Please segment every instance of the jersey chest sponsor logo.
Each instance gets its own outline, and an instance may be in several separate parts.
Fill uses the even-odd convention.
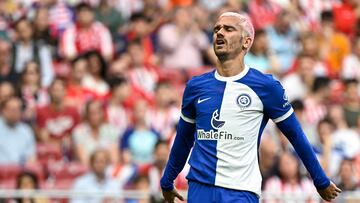
[[[252,101],[250,96],[248,94],[242,93],[244,94],[240,94],[237,98],[236,101],[241,110],[242,110],[250,106]]]
[[[223,121],[219,120],[219,116],[218,109],[217,109],[213,112],[211,120],[211,125],[214,129],[218,129],[222,127],[225,123],[225,121]]]
[[[197,132],[197,136],[198,140],[233,140],[244,141],[244,137],[234,136],[233,135],[233,134],[225,130],[221,130],[221,128],[225,125],[225,121],[220,119],[220,117],[218,109],[217,109],[212,113],[211,124],[212,128],[216,129],[215,130],[211,129],[210,131],[206,131],[203,129],[198,129]]]

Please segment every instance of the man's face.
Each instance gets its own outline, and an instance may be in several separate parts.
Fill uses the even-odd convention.
[[[33,31],[30,22],[26,20],[23,20],[17,24],[16,29],[19,40],[26,41],[30,40],[32,37]]]
[[[95,157],[91,165],[93,172],[99,176],[101,176],[103,175],[108,164],[107,155],[105,152],[98,152],[95,156]]]
[[[95,127],[99,127],[103,121],[103,110],[100,102],[92,102],[89,106],[87,114],[88,120],[91,126]]]
[[[77,17],[78,23],[79,23],[81,27],[88,27],[92,24],[94,19],[94,15],[92,11],[88,9],[82,9],[77,13]]]
[[[162,144],[160,145],[159,145],[155,151],[155,160],[156,164],[162,168],[165,168],[167,159],[168,159],[169,153],[169,149],[167,145],[166,144]]]
[[[248,37],[244,37],[245,35],[243,28],[240,26],[239,21],[236,17],[228,16],[220,17],[214,27],[213,40],[213,46],[215,53],[218,57],[222,57],[227,56],[225,57],[231,58],[235,57],[240,54],[240,53],[244,48],[244,42],[249,39],[252,40]]]
[[[64,82],[60,81],[56,81],[50,88],[50,92],[49,92],[51,99],[53,103],[58,104],[62,103],[65,96],[65,86]]]
[[[18,99],[12,99],[6,103],[2,112],[2,114],[6,122],[10,125],[14,125],[21,120],[21,101]]]

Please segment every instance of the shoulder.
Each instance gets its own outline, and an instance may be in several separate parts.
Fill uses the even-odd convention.
[[[165,24],[161,26],[159,31],[162,32],[171,31],[175,31],[176,27],[174,24],[168,23],[169,24]]]
[[[215,70],[211,70],[213,71],[210,71],[198,76],[194,76],[187,82],[187,86],[190,87],[194,87],[192,88],[206,84],[208,81],[214,79],[214,74]]]
[[[282,183],[281,182],[280,178],[276,176],[274,176],[270,178],[266,181],[265,186],[265,190],[276,190],[280,188],[281,188]]]
[[[80,136],[84,134],[84,133],[88,133],[89,129],[89,128],[88,124],[84,123],[81,123],[77,125],[76,126],[73,131],[73,134],[77,135],[75,136]]]
[[[44,113],[49,112],[50,108],[49,109],[49,105],[45,105],[45,106],[38,107],[37,110],[37,114],[41,114]]]
[[[246,85],[251,86],[255,86],[259,87],[263,89],[270,89],[271,86],[278,84],[280,84],[280,83],[273,75],[269,74],[265,74],[256,69],[252,68],[249,68],[249,70],[246,76],[246,77],[243,78],[243,81]]]
[[[88,188],[91,185],[93,185],[93,183],[95,180],[95,175],[91,172],[87,172],[89,173],[86,173],[78,177],[74,182],[74,188],[80,189],[84,188]]]
[[[107,31],[108,30],[106,26],[104,26],[101,22],[97,21],[93,23],[92,27],[94,30],[101,31]]]
[[[24,133],[22,135],[27,138],[32,139],[33,137],[33,131],[29,125],[25,123],[21,122],[18,124],[18,128]]]

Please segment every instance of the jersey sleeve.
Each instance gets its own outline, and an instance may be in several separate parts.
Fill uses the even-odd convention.
[[[184,91],[181,109],[181,118],[185,121],[189,123],[195,123],[195,118],[196,114],[194,102],[195,100],[194,88],[192,84],[192,83],[191,79],[187,84]]]
[[[280,122],[284,120],[290,116],[293,112],[293,110],[285,92],[285,90],[279,81],[275,79],[271,76],[271,77],[267,83],[267,92],[264,98],[263,97],[264,112],[266,115],[276,123]]]

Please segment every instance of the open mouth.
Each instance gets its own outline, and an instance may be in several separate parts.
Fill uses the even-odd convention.
[[[221,39],[216,39],[215,43],[217,44],[215,45],[221,45],[225,44],[225,40]]]

